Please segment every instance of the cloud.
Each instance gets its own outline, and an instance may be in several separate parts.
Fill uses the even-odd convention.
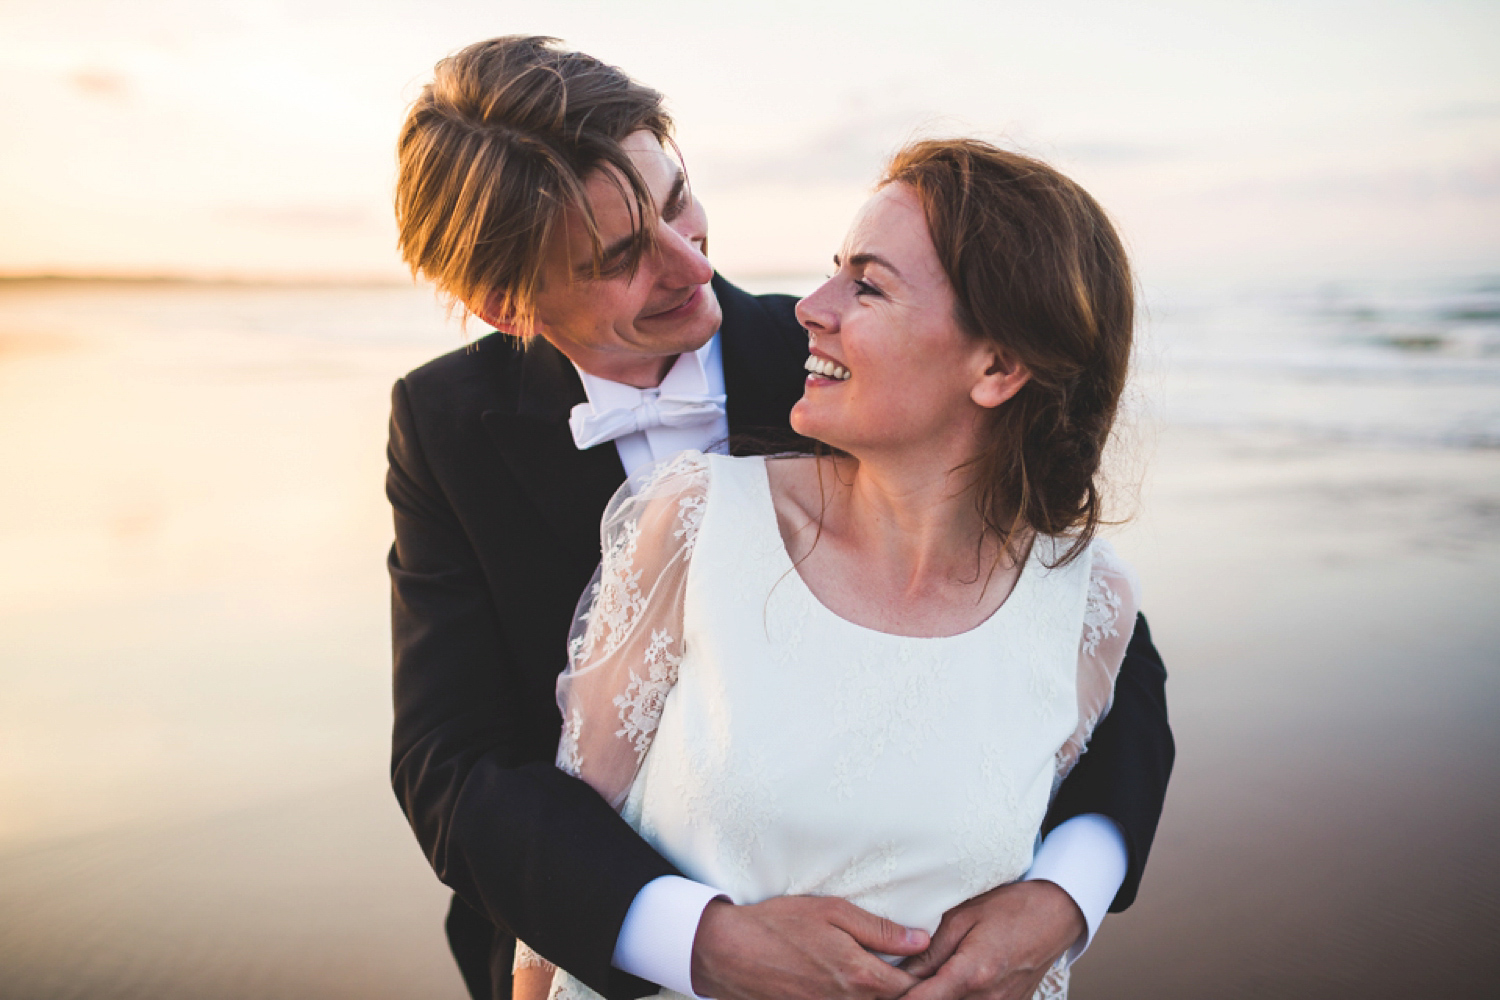
[[[885,162],[905,141],[933,132],[939,122],[937,116],[922,110],[866,112],[854,107],[835,120],[811,131],[802,139],[784,147],[750,154],[705,153],[704,167],[712,172],[717,182],[727,188],[778,185],[807,186],[830,185],[867,187],[874,184]]]
[[[788,145],[751,154],[708,153],[703,163],[722,187],[837,185],[867,187],[874,183],[887,159],[905,143],[924,137],[971,136],[1048,160],[1103,167],[1118,167],[1157,164],[1180,158],[1182,152],[1172,146],[1101,138],[1036,144],[1025,134],[1010,135],[977,127],[961,118],[911,106],[896,110],[868,110],[851,103],[833,119]]]
[[[129,78],[121,72],[105,67],[83,67],[69,75],[68,82],[73,89],[88,97],[103,100],[118,101],[126,99],[129,95],[131,87]]]

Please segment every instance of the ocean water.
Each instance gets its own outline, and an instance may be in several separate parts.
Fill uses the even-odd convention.
[[[1160,413],[1170,424],[1226,430],[1268,430],[1316,439],[1416,447],[1500,448],[1500,276],[1474,276],[1441,281],[1328,283],[1238,290],[1176,290],[1148,296],[1144,327],[1143,369],[1160,377]]]
[[[0,997],[462,997],[440,930],[446,898],[405,827],[386,783],[389,681],[384,443],[390,383],[403,372],[486,331],[461,328],[426,291],[403,286],[334,287],[0,282],[0,687]],[[1500,909],[1495,713],[1500,711],[1500,640],[1491,597],[1500,587],[1500,275],[1458,275],[1446,280],[1147,288],[1126,423],[1145,428],[1140,516],[1115,537],[1146,579],[1146,608],[1167,663],[1179,765],[1140,904],[1110,922],[1078,973],[1076,997],[1404,996],[1432,984],[1462,996],[1499,975],[1487,945]],[[751,290],[807,292],[817,277],[747,280]],[[1440,970],[1407,951],[1414,932],[1447,954]]]
[[[1500,273],[1420,281],[1285,282],[1279,285],[1145,287],[1137,329],[1137,385],[1132,397],[1168,424],[1225,430],[1266,430],[1321,439],[1396,445],[1487,448],[1500,446]],[[263,345],[267,355],[304,349],[304,361],[281,370],[306,377],[338,347],[353,355],[374,350],[436,354],[489,331],[479,320],[463,326],[425,290],[402,286],[310,287],[55,282],[0,285],[0,352],[13,357],[85,342],[139,351],[224,336]],[[814,275],[746,279],[749,290],[806,293],[820,281]],[[248,357],[222,359],[243,373],[257,371]]]

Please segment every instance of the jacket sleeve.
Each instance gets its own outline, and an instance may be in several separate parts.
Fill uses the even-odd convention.
[[[1074,816],[1099,812],[1115,821],[1123,833],[1129,860],[1126,876],[1110,908],[1112,913],[1126,909],[1135,898],[1160,817],[1176,750],[1168,721],[1165,694],[1166,670],[1152,642],[1145,616],[1139,614],[1116,682],[1112,708],[1094,730],[1086,751],[1063,782],[1044,821],[1043,834]]]
[[[653,987],[610,966],[616,938],[632,900],[648,881],[676,870],[632,831],[592,788],[546,761],[526,760],[524,735],[537,725],[518,711],[521,674],[509,653],[477,553],[425,460],[421,434],[404,380],[394,386],[386,489],[394,511],[395,542],[390,554],[394,674],[392,786],[434,872],[472,909],[608,997],[618,999],[653,992]]]

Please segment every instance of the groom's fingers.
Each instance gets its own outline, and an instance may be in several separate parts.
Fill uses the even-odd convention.
[[[989,959],[968,956],[960,952],[940,967],[934,975],[920,982],[900,1000],[1032,1000],[1047,970],[1011,968]]]
[[[1065,891],[1050,882],[1018,882],[995,888],[946,912],[929,950],[906,964],[907,970],[925,978],[902,1000],[1029,1000],[1055,961],[1087,930],[1082,913]]]
[[[924,950],[901,963],[901,967],[918,978],[925,979],[933,975],[954,953],[975,922],[971,911],[960,908],[950,911],[944,915],[928,947]]]
[[[701,920],[693,947],[692,979],[695,992],[722,1000],[895,1000],[917,983],[916,978],[880,959],[862,946],[861,938],[879,942],[877,948],[918,950],[926,935],[911,944],[900,925],[883,926],[879,919],[839,899],[807,897],[779,897],[759,904],[736,906],[722,902],[710,903]]]
[[[836,904],[834,923],[842,928],[863,947],[871,951],[886,954],[904,956],[917,955],[930,945],[929,934],[919,929],[909,928],[871,913],[843,900],[831,900]]]
[[[977,993],[986,982],[984,970],[971,968],[969,963],[960,956],[939,966],[937,973],[921,981],[901,1000],[961,1000]]]

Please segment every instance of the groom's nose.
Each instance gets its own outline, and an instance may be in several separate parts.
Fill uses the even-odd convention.
[[[663,225],[658,241],[657,251],[661,258],[660,276],[662,281],[677,286],[687,286],[707,283],[712,278],[713,268],[706,256],[706,216],[700,204],[695,200],[690,208],[670,223]]]

